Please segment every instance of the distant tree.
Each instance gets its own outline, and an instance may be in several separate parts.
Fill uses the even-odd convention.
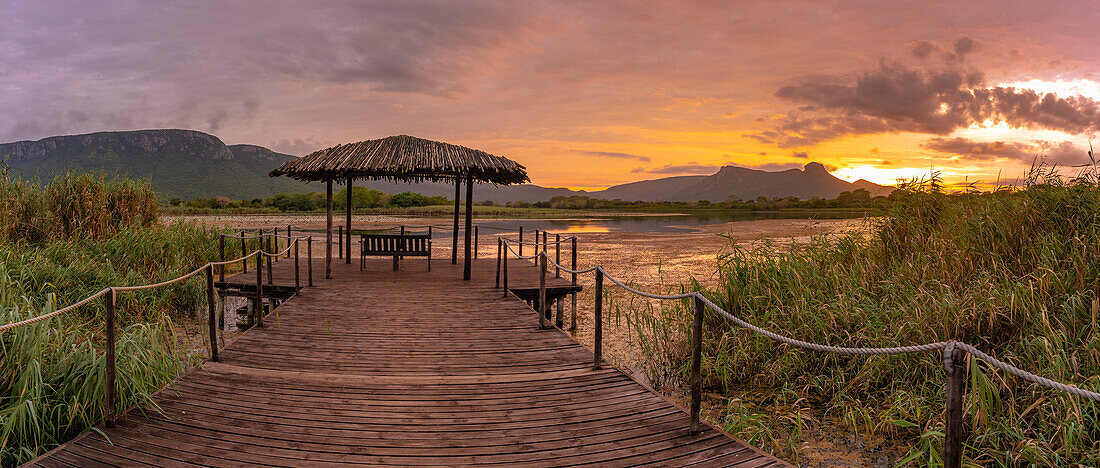
[[[431,204],[430,198],[418,193],[407,191],[392,196],[390,199],[389,204],[395,206],[404,207],[427,206]]]
[[[171,198],[169,202],[170,206],[181,206],[183,202],[181,199],[177,198]]]

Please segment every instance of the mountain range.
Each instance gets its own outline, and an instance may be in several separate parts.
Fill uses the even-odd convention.
[[[51,137],[38,140],[0,144],[0,164],[6,164],[11,172],[24,178],[44,180],[65,172],[105,172],[150,180],[155,191],[163,197],[185,199],[218,196],[240,199],[264,198],[279,193],[296,193],[322,190],[320,184],[307,184],[286,178],[270,178],[267,172],[296,157],[253,145],[227,145],[215,136],[196,131],[171,129],[110,132]],[[773,172],[735,166],[721,167],[716,174],[671,177],[627,183],[596,191],[580,191],[531,185],[508,186],[480,185],[475,188],[475,200],[536,202],[548,200],[555,196],[577,196],[634,201],[723,201],[732,196],[744,200],[766,197],[834,198],[844,191],[864,189],[875,195],[886,195],[893,189],[862,180],[850,183],[833,176],[821,163],[811,162],[803,168]],[[413,191],[432,196],[454,196],[454,186],[446,183],[422,183],[414,184],[380,181],[363,181],[356,184],[392,193]]]

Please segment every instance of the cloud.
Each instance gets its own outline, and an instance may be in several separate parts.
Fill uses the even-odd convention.
[[[628,159],[636,160],[644,162],[650,162],[651,158],[647,156],[638,155],[630,153],[618,152],[594,151],[573,150],[574,152],[590,156],[603,157],[607,158]]]
[[[792,152],[792,157],[803,159],[805,159],[809,158],[809,157],[808,153],[804,152]]]
[[[981,73],[951,67],[934,70],[910,67],[897,63],[881,62],[878,68],[849,80],[833,76],[804,77],[778,89],[775,96],[813,111],[811,116],[786,115],[773,119],[773,129],[747,135],[759,141],[785,147],[805,146],[852,135],[910,132],[940,135],[947,135],[956,130],[989,120],[1006,123],[1017,128],[1057,130],[1072,134],[1082,134],[1100,129],[1100,102],[1080,96],[1060,97],[1054,94],[1009,87],[987,86]],[[956,41],[957,53],[967,53],[974,46]]]
[[[1083,164],[1089,162],[1086,150],[1074,146],[1071,142],[1065,141],[1056,143],[1042,140],[1038,140],[1030,143],[996,141],[990,142],[980,142],[961,137],[949,138],[941,138],[937,137],[924,142],[921,146],[928,149],[954,155],[970,161],[986,161],[998,159],[1008,159],[1021,161],[1027,163],[1040,159],[1054,164],[1069,165]]]
[[[939,48],[932,42],[927,40],[915,40],[917,41],[912,41],[906,44],[906,49],[909,54],[914,57],[921,60],[925,59]]]
[[[633,169],[631,173],[646,173],[672,175],[709,175],[718,171],[723,165],[707,164],[702,164],[695,162],[690,162],[683,164],[670,164],[656,168],[646,168],[638,167]]]
[[[272,142],[267,147],[277,152],[299,156],[303,156],[317,150],[321,149],[323,144],[313,138],[297,138],[293,140],[282,139]]]

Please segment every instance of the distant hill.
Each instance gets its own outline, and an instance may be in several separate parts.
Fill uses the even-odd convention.
[[[64,172],[103,172],[150,180],[155,191],[163,197],[187,200],[201,197],[224,196],[234,199],[266,198],[277,193],[295,193],[324,190],[321,184],[307,184],[284,177],[270,178],[268,172],[296,156],[274,152],[261,146],[240,144],[228,146],[216,137],[199,131],[169,129],[93,133],[0,144],[0,160],[5,160],[14,173],[25,178],[47,179]],[[546,201],[556,196],[584,195],[596,198],[649,201],[724,201],[732,195],[745,201],[765,197],[834,198],[842,192],[863,188],[875,195],[886,195],[893,189],[862,180],[851,183],[832,176],[821,163],[808,163],[805,168],[771,172],[734,166],[723,167],[713,175],[670,177],[622,184],[599,191],[576,191],[564,188],[549,188],[530,184],[514,186],[479,185],[475,190],[475,201],[489,200],[500,203],[515,201],[531,202]],[[454,185],[445,183],[427,183],[413,184],[384,181],[364,181],[356,183],[392,194],[413,190],[426,195],[454,197]]]
[[[842,192],[863,188],[875,196],[889,194],[894,188],[878,185],[862,179],[851,183],[831,175],[821,163],[811,162],[803,168],[774,172],[731,166],[722,167],[717,173],[710,175],[670,177],[622,184],[598,191],[578,191],[562,188],[549,188],[532,185],[506,186],[480,185],[474,188],[474,201],[490,200],[496,202],[520,201],[529,202],[546,201],[555,196],[571,196],[578,195],[604,199],[619,199],[629,201],[723,201],[733,196],[743,200],[754,200],[758,197],[780,197],[795,196],[805,200],[815,197],[830,199],[836,197]],[[408,190],[430,195],[454,196],[454,184],[436,183],[411,184],[377,181],[365,181],[356,183],[393,194]]]
[[[198,131],[173,129],[107,132],[45,138],[40,140],[0,144],[0,160],[6,160],[12,172],[25,178],[45,180],[66,172],[103,172],[150,180],[155,191],[164,198],[190,199],[220,195],[235,199],[264,198],[277,193],[305,192],[315,188],[287,178],[269,178],[268,172],[294,156],[275,152],[263,147],[251,145],[226,145],[217,137]]]

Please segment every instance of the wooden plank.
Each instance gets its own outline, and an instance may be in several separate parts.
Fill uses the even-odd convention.
[[[698,436],[689,434],[687,413],[615,369],[592,370],[592,353],[558,330],[537,330],[538,314],[522,301],[504,297],[494,286],[495,258],[472,261],[472,281],[462,281],[463,266],[447,264],[430,272],[412,270],[392,271],[389,260],[366,260],[363,270],[341,262],[333,265],[332,278],[290,299],[266,317],[265,327],[249,330],[220,351],[220,362],[208,362],[187,372],[172,385],[153,396],[158,407],[129,412],[114,429],[101,428],[112,442],[90,432],[34,461],[49,466],[139,465],[172,466],[218,465],[223,466],[471,465],[488,464],[503,466],[640,465],[759,466],[770,463],[786,464],[707,425]],[[529,262],[511,261],[509,267],[509,289],[537,291],[539,269]],[[271,267],[273,287],[294,286],[293,262],[279,262]],[[254,271],[229,275],[219,286],[244,288],[256,282]],[[572,287],[571,281],[547,276],[547,290]]]

